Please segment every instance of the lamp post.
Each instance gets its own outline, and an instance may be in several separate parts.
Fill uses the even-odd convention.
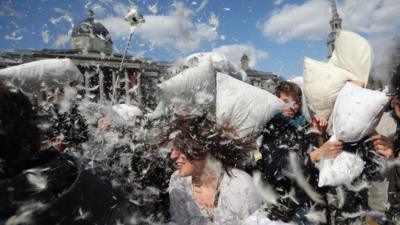
[[[128,40],[122,57],[122,61],[121,61],[117,76],[116,81],[114,84],[113,89],[112,100],[111,104],[113,104],[115,100],[115,97],[117,86],[119,82],[120,77],[127,52],[128,49],[135,29],[136,29],[138,25],[145,22],[145,21],[142,15],[138,10],[138,9],[134,7],[126,14],[125,19],[130,25],[130,31]]]

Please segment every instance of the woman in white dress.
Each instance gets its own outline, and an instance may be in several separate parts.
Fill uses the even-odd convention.
[[[175,162],[177,170],[171,177],[169,186],[171,219],[173,223],[180,225],[185,225],[194,224],[198,225],[209,224],[228,224],[232,225],[239,224],[256,210],[261,205],[261,200],[255,188],[251,177],[243,171],[233,167],[241,167],[241,161],[245,155],[245,143],[241,140],[230,138],[229,132],[224,132],[216,126],[215,122],[209,120],[203,117],[188,117],[177,119],[172,127],[172,131],[170,137],[172,140],[172,150],[169,157]]]

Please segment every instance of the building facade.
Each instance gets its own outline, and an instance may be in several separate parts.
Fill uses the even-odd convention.
[[[121,71],[120,67],[123,55],[112,52],[112,42],[110,34],[102,24],[94,22],[94,14],[90,10],[87,18],[74,26],[71,36],[71,43],[72,49],[31,51],[4,52],[0,54],[0,68],[8,67],[39,60],[61,58],[68,58],[72,60],[84,76],[84,96],[94,102],[105,102],[113,100],[120,103],[135,102],[141,106],[150,110],[155,109],[160,99],[158,84],[167,79],[180,72],[183,68],[177,68],[170,62],[157,62],[144,58],[140,59],[127,55]],[[247,55],[243,55],[241,62],[242,68],[247,74],[249,83],[253,85],[269,91],[273,94],[276,84],[282,79],[278,76],[272,73],[252,70],[249,65],[249,59]]]
[[[248,78],[248,82],[252,85],[268,91],[272,93],[276,92],[275,91],[275,88],[280,81],[284,80],[284,79],[277,75],[271,72],[267,72],[254,70],[250,68],[249,63],[249,57],[245,54],[244,54],[241,59],[241,67],[246,73]]]
[[[85,97],[96,102],[105,102],[115,98],[119,102],[126,102],[135,101],[140,105],[154,110],[159,100],[159,95],[157,85],[163,80],[171,76],[170,64],[167,62],[155,62],[149,59],[138,59],[132,56],[127,55],[121,71],[120,68],[122,58],[121,54],[112,53],[112,42],[110,34],[102,24],[94,22],[94,14],[89,11],[87,18],[74,26],[71,36],[71,43],[72,49],[56,50],[28,51],[6,52],[0,54],[0,68],[7,67],[44,59],[65,58],[71,59],[80,70],[84,77],[84,91]]]

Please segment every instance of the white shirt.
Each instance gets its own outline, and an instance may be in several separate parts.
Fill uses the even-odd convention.
[[[230,177],[225,171],[220,186],[220,191],[218,204],[212,213],[214,220],[214,224],[227,224],[232,225],[239,224],[245,219],[258,209],[261,204],[261,200],[254,186],[251,176],[243,171],[236,169],[232,169]],[[192,189],[192,176],[184,177],[180,177],[177,170],[171,177],[169,187],[171,221],[179,225],[204,225],[212,223],[210,219],[211,215],[196,202],[193,196]]]

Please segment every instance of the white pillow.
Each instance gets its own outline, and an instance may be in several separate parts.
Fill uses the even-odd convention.
[[[340,140],[346,142],[356,142],[372,133],[379,121],[389,100],[389,99],[383,92],[375,91],[359,87],[351,83],[347,83],[340,92],[337,98],[332,116],[333,126],[333,133],[332,140]],[[364,167],[365,162],[357,155],[343,151],[334,159],[321,159],[317,167],[320,169],[319,178],[319,186],[331,185],[335,186],[341,184],[350,184],[350,182],[360,175]]]
[[[31,92],[40,90],[42,86],[53,87],[62,87],[70,82],[74,81],[83,82],[83,76],[71,59],[46,59],[23,64],[6,68],[0,70],[0,81],[10,81],[11,83],[27,92]]]
[[[364,84],[367,84],[370,72],[373,59],[373,53],[372,48],[366,39],[355,33],[350,31],[341,30],[338,34],[335,41],[335,48],[329,61],[329,63],[336,66],[346,70],[355,75],[359,80],[364,82]]]
[[[307,103],[311,110],[315,113],[320,117],[328,120],[331,113],[333,109],[336,98],[339,92],[348,80],[357,80],[356,76],[347,71],[334,66],[330,64],[317,61],[306,57],[304,61],[304,94],[306,97]]]
[[[192,67],[187,69],[175,76],[165,81],[159,85],[162,95],[164,104],[167,106],[173,106],[175,113],[182,114],[189,114],[202,107],[207,107],[215,102],[215,73],[209,60],[202,60],[196,67]]]
[[[368,135],[371,134],[377,125],[384,111],[385,107],[389,102],[390,98],[388,97],[382,92],[362,88],[350,83],[347,83],[340,92],[337,98],[332,118],[333,124],[333,132],[337,139],[346,142],[356,142]]]
[[[227,74],[240,80],[245,81],[247,80],[247,74],[233,63],[224,55],[219,53],[213,52],[205,52],[201,53],[195,53],[191,55],[186,58],[184,64],[190,68],[191,67],[195,67],[199,65],[203,61],[211,61],[212,66],[215,71]]]
[[[321,159],[317,165],[318,169],[320,170],[319,175],[319,180],[318,187],[329,186],[337,186],[343,184],[349,184],[362,173],[365,163],[359,156],[348,152],[342,151],[337,157],[333,159],[329,158],[325,158]]]
[[[235,129],[236,133],[239,137],[244,137],[259,132],[268,121],[279,112],[282,110],[283,102],[274,95],[262,89],[258,88],[225,74],[217,73],[217,84],[216,107],[216,113],[217,123],[221,125],[229,124],[231,126]]]

